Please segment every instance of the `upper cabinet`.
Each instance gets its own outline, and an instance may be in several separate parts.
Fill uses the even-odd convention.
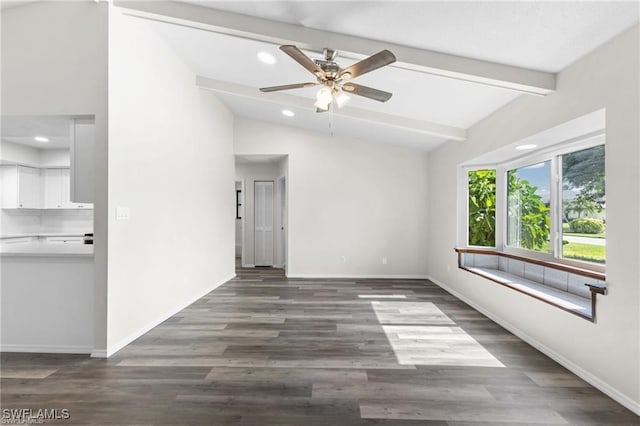
[[[70,200],[76,203],[93,203],[94,187],[94,156],[95,134],[95,125],[93,119],[74,119],[73,130],[73,137],[71,145],[71,161]]]
[[[11,165],[4,165],[0,167],[2,182],[2,199],[1,203],[3,208],[14,208],[37,209],[42,208],[42,187],[41,182],[40,169],[31,167]]]
[[[70,170],[67,168],[57,168],[53,169],[43,169],[42,174],[44,193],[44,209],[90,209],[94,207],[91,203],[75,203],[71,201],[70,194]]]
[[[41,169],[30,167],[11,165],[2,165],[1,169],[2,187],[2,199],[1,204],[3,208],[32,209],[90,209],[94,206],[90,203],[75,203],[70,200],[70,170],[66,168]]]
[[[68,199],[63,192],[69,193],[69,188],[65,190],[62,177],[62,169],[43,169],[42,174],[44,193],[44,209],[51,209],[64,208],[65,204],[64,200]]]
[[[70,170],[65,168],[58,168],[54,169],[43,169],[42,173],[44,192],[44,209],[90,209],[94,207],[91,203],[77,203],[71,202],[70,193]]]

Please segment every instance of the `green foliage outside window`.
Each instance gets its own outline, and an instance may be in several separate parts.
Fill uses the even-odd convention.
[[[604,145],[594,147],[567,154],[562,157],[563,189],[578,191],[573,199],[563,199],[563,213],[565,221],[569,222],[572,216],[578,218],[590,216],[603,211],[605,204],[605,154]]]
[[[536,193],[538,188],[532,185],[528,181],[518,177],[515,169],[508,172],[509,221],[514,221],[518,224],[519,236],[515,241],[512,235],[508,236],[509,244],[517,247],[535,250],[544,250],[549,241],[551,224],[550,223],[550,209],[543,201],[541,196]]]
[[[599,219],[595,218],[581,218],[572,220],[569,224],[570,231],[574,233],[593,234],[600,234],[604,232],[605,228],[603,221]]]
[[[469,195],[468,206],[469,236],[469,245],[476,246],[487,246],[491,247],[495,246],[495,217],[496,213],[495,209],[496,193],[496,170],[476,170],[469,172],[468,179],[468,191]]]

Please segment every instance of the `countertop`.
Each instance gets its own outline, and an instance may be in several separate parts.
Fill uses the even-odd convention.
[[[94,257],[93,245],[89,244],[73,243],[56,243],[34,242],[29,243],[7,244],[0,247],[0,257],[10,256],[63,257]]]

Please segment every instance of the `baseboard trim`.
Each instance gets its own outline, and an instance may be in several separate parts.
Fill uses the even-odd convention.
[[[590,384],[610,397],[636,414],[640,416],[640,403],[635,401],[631,398],[616,389],[608,383],[594,375],[550,348],[525,333],[504,319],[489,312],[469,299],[442,282],[431,277],[428,279],[449,293],[497,323],[521,339],[563,366]]]
[[[323,274],[293,273],[289,272],[286,278],[300,278],[323,279],[428,279],[428,275],[412,275],[390,274]]]
[[[89,346],[59,345],[32,345],[10,344],[0,346],[0,352],[9,352],[32,353],[49,353],[72,354],[91,354],[93,348]]]
[[[91,350],[91,357],[94,358],[107,358],[107,353],[108,353],[106,349],[101,349],[97,350],[95,348],[92,352]]]
[[[115,344],[110,346],[105,350],[95,350],[91,352],[91,356],[97,358],[109,358],[121,349],[141,336],[195,302],[210,292],[232,279],[236,276],[235,273],[209,287],[197,296],[177,307],[172,309],[157,319],[140,328],[119,341]]]
[[[242,264],[242,268],[253,268],[256,266],[253,264]]]

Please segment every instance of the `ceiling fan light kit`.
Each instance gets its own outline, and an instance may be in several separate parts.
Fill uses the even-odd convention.
[[[299,83],[261,88],[261,92],[269,92],[309,87],[322,85],[316,96],[315,108],[317,112],[327,112],[334,102],[340,109],[349,99],[348,94],[361,96],[381,102],[387,102],[393,94],[384,91],[352,83],[351,79],[395,62],[396,58],[390,51],[384,50],[358,62],[345,69],[341,68],[334,60],[337,55],[337,50],[324,48],[324,59],[313,60],[307,56],[294,45],[282,45],[280,49],[309,71],[316,76],[316,82]]]

